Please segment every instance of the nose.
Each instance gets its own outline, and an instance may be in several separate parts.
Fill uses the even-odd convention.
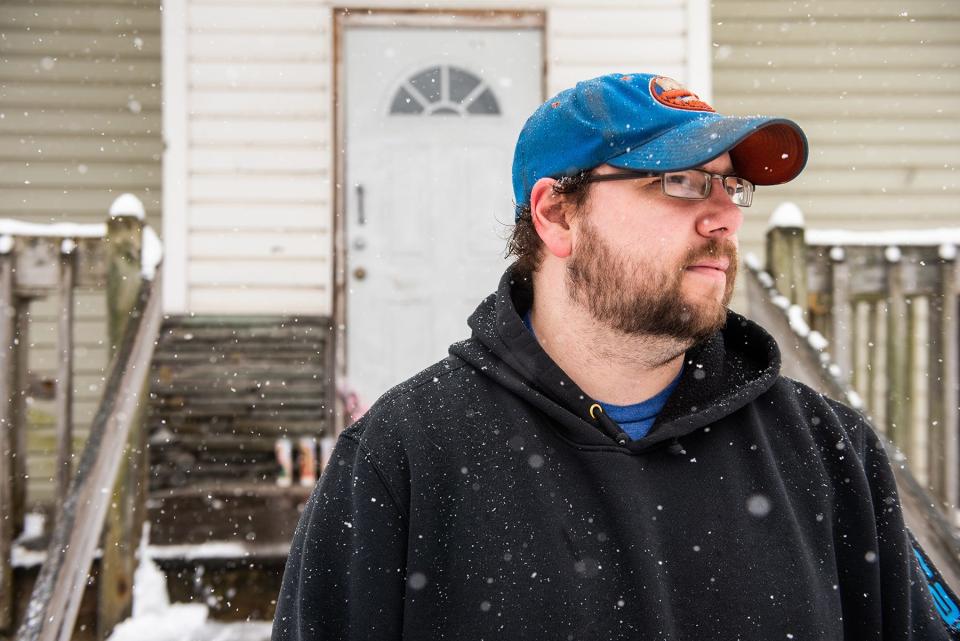
[[[726,238],[735,236],[743,222],[743,213],[741,208],[732,201],[719,177],[712,177],[713,182],[709,197],[703,201],[704,205],[703,211],[699,215],[696,222],[698,234],[708,238]]]

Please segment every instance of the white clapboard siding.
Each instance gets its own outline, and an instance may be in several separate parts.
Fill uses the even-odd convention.
[[[807,133],[812,151],[803,176],[789,185],[761,188],[746,218],[740,241],[743,250],[763,255],[767,218],[780,201],[790,200],[801,206],[809,228],[887,229],[956,226],[960,190],[955,169],[960,153],[960,4],[925,0],[907,3],[867,0],[790,2],[786,0],[716,0],[713,6],[714,106],[724,113],[781,115],[795,119]]]
[[[320,314],[332,314],[333,131],[334,3],[326,1],[284,0],[267,6],[253,0],[184,0],[186,63],[185,72],[187,121],[184,180],[187,194],[184,311],[205,312],[270,313],[280,308]],[[533,11],[546,13],[546,88],[551,94],[580,80],[609,72],[653,71],[684,80],[689,70],[688,0],[552,0],[545,3],[509,2],[495,7],[503,11]],[[450,10],[449,24],[455,27],[464,10],[492,8],[487,0],[442,0],[430,4],[430,10]],[[410,4],[396,0],[370,0],[360,10],[410,10]],[[309,256],[326,262],[290,263]],[[408,24],[416,14],[398,13]],[[303,296],[303,289],[312,287],[314,295]],[[275,287],[258,286],[266,281]]]

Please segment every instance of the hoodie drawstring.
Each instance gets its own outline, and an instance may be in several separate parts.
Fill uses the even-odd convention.
[[[607,416],[602,407],[598,403],[594,403],[589,409],[590,417],[596,421],[603,432],[612,438],[620,445],[626,445],[630,438],[617,423]]]

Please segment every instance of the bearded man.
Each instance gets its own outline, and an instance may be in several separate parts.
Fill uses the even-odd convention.
[[[905,529],[890,466],[876,434],[857,412],[779,374],[780,350],[764,329],[727,309],[737,272],[737,234],[757,186],[790,181],[807,161],[807,141],[795,122],[778,118],[722,116],[672,79],[642,74],[613,74],[580,83],[546,102],[531,116],[518,138],[513,171],[518,220],[509,249],[518,259],[469,320],[473,337],[450,347],[450,356],[385,394],[364,417],[344,431],[296,531],[277,607],[273,639],[550,639],[743,639],[947,639],[954,633],[956,597],[944,587]]]

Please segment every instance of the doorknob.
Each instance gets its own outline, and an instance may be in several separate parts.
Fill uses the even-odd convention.
[[[353,274],[354,278],[358,280],[364,280],[367,274],[367,273],[364,267],[355,267]]]

